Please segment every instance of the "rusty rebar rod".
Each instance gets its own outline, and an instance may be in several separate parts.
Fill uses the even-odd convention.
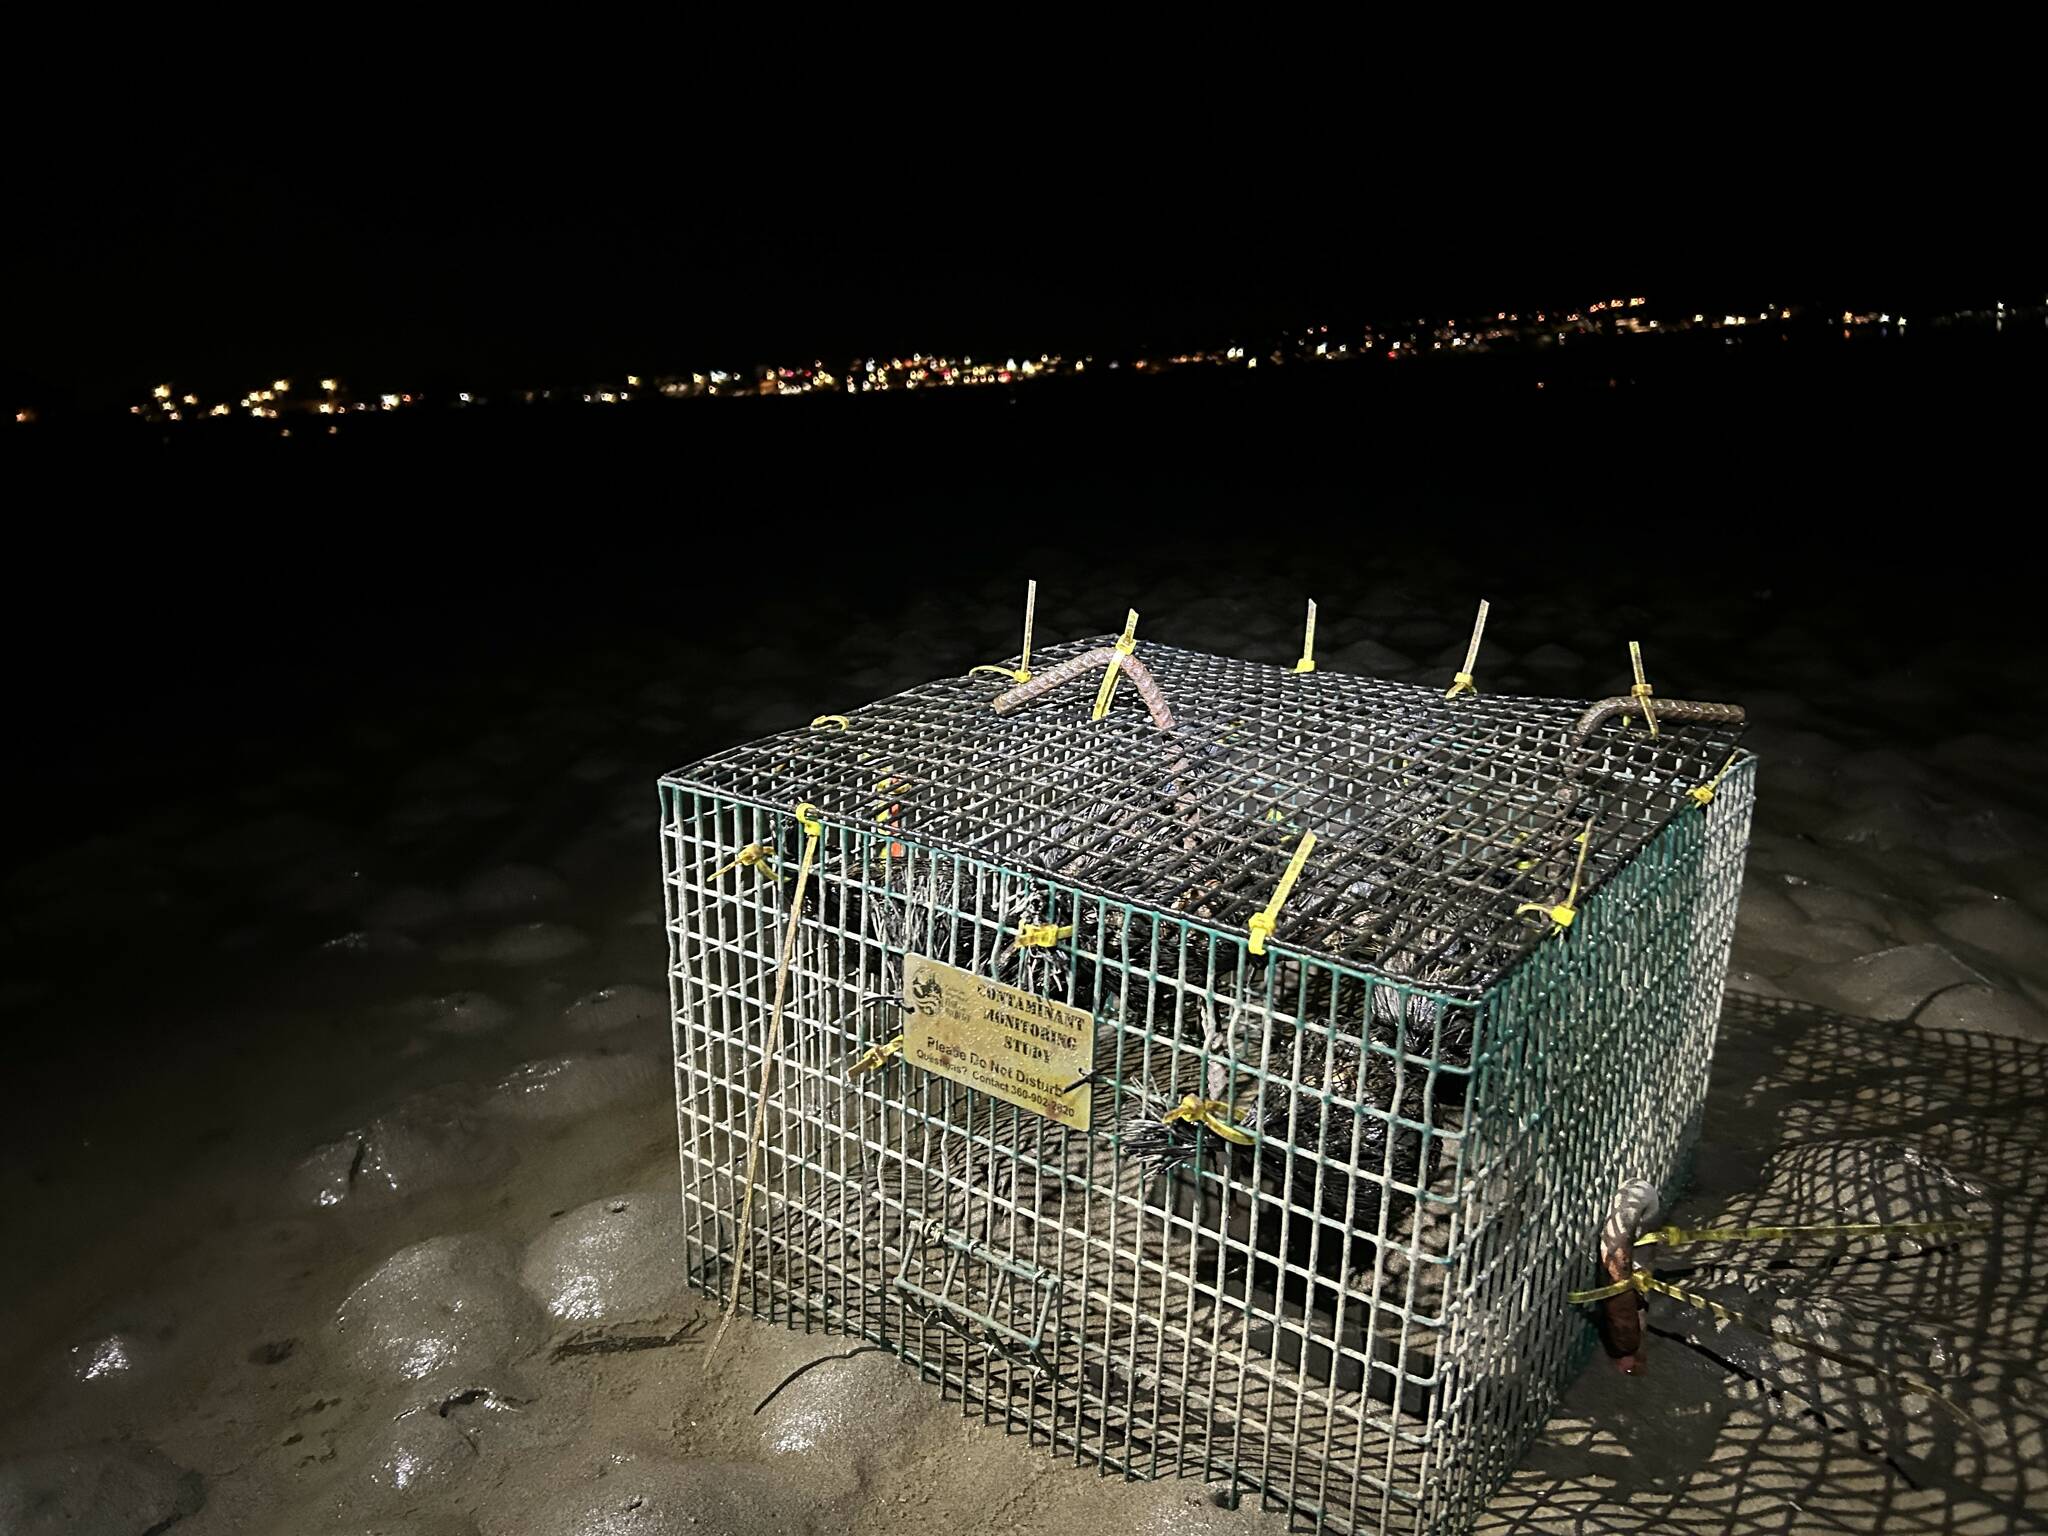
[[[1567,738],[1563,781],[1556,791],[1555,799],[1567,812],[1575,807],[1583,788],[1580,776],[1588,760],[1587,740],[1607,721],[1622,714],[1643,714],[1643,701],[1632,694],[1601,699],[1588,706],[1575,722]],[[1683,700],[1658,700],[1655,706],[1659,720],[1667,724],[1713,724],[1738,732],[1746,727],[1746,712],[1739,706],[1711,702]]]
[[[1746,714],[1740,706],[1699,701],[1657,699],[1654,705],[1659,722],[1723,725],[1733,729],[1742,729],[1746,724]],[[1575,750],[1583,747],[1591,733],[1616,715],[1644,713],[1642,700],[1631,694],[1595,701],[1576,720],[1569,737],[1569,745]]]
[[[1006,716],[1071,681],[1104,666],[1115,666],[1130,678],[1146,706],[1154,725],[1164,732],[1176,730],[1176,721],[1170,706],[1151,671],[1133,655],[1108,645],[1082,653],[1004,692],[993,701],[994,711]]]

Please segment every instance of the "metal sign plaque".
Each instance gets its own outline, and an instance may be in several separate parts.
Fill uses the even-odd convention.
[[[1096,1024],[1089,1013],[916,954],[908,954],[904,964],[904,1016],[905,1058],[913,1064],[1085,1133],[1091,1128],[1092,1091],[1083,1080],[1092,1072]]]

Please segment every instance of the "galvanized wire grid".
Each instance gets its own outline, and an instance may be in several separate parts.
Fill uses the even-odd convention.
[[[845,724],[785,732],[706,758],[678,782],[781,806],[803,799],[850,820],[879,817],[929,848],[956,851],[1225,928],[1241,928],[1265,903],[1301,830],[1320,840],[1275,933],[1291,951],[1474,996],[1545,939],[1548,925],[1516,908],[1563,899],[1589,818],[1588,891],[1622,866],[1735,751],[1734,733],[1720,726],[1606,727],[1577,755],[1566,744],[1581,704],[1480,694],[1447,701],[1439,690],[1322,672],[1307,673],[1149,644],[1139,650],[1174,708],[1177,729],[1158,731],[1128,686],[1102,722],[1091,721],[1092,690],[1080,685],[1003,718],[989,704],[1002,685],[974,675],[940,680],[851,711]],[[1036,658],[1041,670],[1108,642],[1106,637],[1049,648]]]
[[[1591,1337],[1563,1293],[1586,1278],[1599,1217],[1620,1178],[1668,1179],[1694,1134],[1746,838],[1751,774],[1742,763],[1707,808],[1665,804],[1719,765],[1718,746],[1632,743],[1600,758],[1619,787],[1550,822],[1558,847],[1533,853],[1541,828],[1569,706],[1454,704],[1461,726],[1549,709],[1538,726],[1490,725],[1491,756],[1331,707],[1389,687],[1336,678],[1314,733],[1289,704],[1285,730],[1234,694],[1236,727],[1191,709],[1202,670],[1240,665],[1147,648],[1191,736],[1235,730],[1198,771],[1203,849],[1166,830],[1139,773],[1150,723],[1086,722],[1088,699],[1048,704],[981,736],[979,685],[937,684],[857,712],[851,731],[774,737],[663,781],[663,838],[688,1266],[696,1284],[722,1294],[731,1261],[797,839],[789,803],[808,797],[828,812],[817,874],[801,915],[740,1300],[760,1316],[853,1333],[895,1349],[983,1415],[1105,1470],[1220,1478],[1332,1530],[1462,1530],[1515,1460]],[[1349,807],[1350,855],[1413,871],[1420,906],[1480,885],[1485,850],[1563,865],[1587,813],[1608,875],[1572,926],[1483,995],[1469,982],[1434,988],[1305,954],[1287,920],[1269,957],[1248,955],[1241,925],[1275,875],[1273,832]],[[853,1059],[898,1032],[904,954],[923,954],[1088,1010],[1097,1020],[1095,1132],[1083,1135],[900,1062],[857,1076]],[[1373,854],[1377,833],[1427,800],[1416,763],[1454,763],[1497,798],[1447,792],[1461,864]],[[1186,1091],[1228,1100],[1261,1138],[1256,1152],[1191,1132],[1167,1160],[1136,1155],[1143,1128]],[[1167,911],[1142,861],[1157,854],[1268,859],[1260,883],[1208,873],[1199,911]],[[948,756],[908,745],[941,690],[968,720]],[[1121,753],[1124,797],[1077,816],[1056,803],[1082,773],[1106,787]],[[1020,920],[1072,926],[1056,950],[1018,950]],[[1307,766],[1326,735],[1354,742],[1343,771]],[[1341,914],[1351,881],[1295,895]],[[1420,722],[1441,702],[1401,688],[1394,702]],[[775,865],[726,868],[750,844],[775,849]],[[1340,918],[1315,930],[1360,937]]]

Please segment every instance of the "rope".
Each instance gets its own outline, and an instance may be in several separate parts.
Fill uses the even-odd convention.
[[[1594,1290],[1568,1292],[1567,1300],[1574,1303],[1598,1301],[1632,1290],[1644,1295],[1655,1294],[1666,1296],[1706,1312],[1721,1322],[1742,1326],[1888,1383],[1893,1387],[1928,1397],[1979,1438],[1983,1438],[1980,1426],[1966,1411],[1927,1380],[1908,1373],[1891,1371],[1799,1334],[1775,1322],[1756,1319],[1695,1293],[1659,1279],[1640,1267],[1623,1280]]]
[[[1462,693],[1478,694],[1473,675],[1490,606],[1487,600],[1481,599],[1463,668],[1455,674],[1453,684],[1446,690],[1445,699],[1450,700]]]
[[[1956,1236],[1979,1235],[1989,1230],[1989,1224],[1982,1220],[1952,1220],[1886,1224],[1878,1223],[1821,1224],[1769,1227],[1686,1229],[1670,1226],[1651,1231],[1635,1240],[1635,1246],[1663,1245],[1670,1246],[1706,1242],[1791,1240],[1812,1237],[1837,1237],[1846,1238],[1947,1235]]]
[[[1303,651],[1293,670],[1298,674],[1312,673],[1317,669],[1313,656],[1317,609],[1316,601],[1309,599],[1307,605],[1307,612]]]
[[[1273,934],[1279,913],[1287,900],[1317,840],[1314,832],[1304,831],[1293,855],[1266,908],[1252,916],[1249,922],[1249,953],[1263,956],[1267,939]]]
[[[755,1197],[759,1153],[775,1069],[779,1061],[780,1031],[797,929],[823,826],[815,806],[800,802],[793,812],[805,834],[797,878],[782,942],[774,990],[768,1039],[765,1043],[759,1104],[747,1143],[746,1188],[738,1223],[737,1244],[732,1282],[720,1323],[707,1354],[707,1364],[715,1357],[737,1308],[751,1242],[751,1213]]]

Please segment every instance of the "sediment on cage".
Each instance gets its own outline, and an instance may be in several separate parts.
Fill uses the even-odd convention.
[[[1611,1191],[1626,1177],[1669,1187],[1696,1133],[1749,822],[1753,774],[1738,709],[1659,700],[1658,732],[1585,703],[1464,695],[1140,645],[1144,677],[1093,719],[1098,639],[1035,652],[1032,690],[967,673],[722,753],[662,780],[662,823],[688,1266],[696,1283],[764,1317],[852,1333],[903,1354],[951,1395],[1063,1452],[1139,1475],[1211,1476],[1338,1530],[1456,1530],[1470,1522],[1593,1341],[1565,1294],[1590,1262]],[[787,881],[713,877],[751,846],[794,868],[797,802],[817,805],[825,827],[801,910]],[[990,1054],[924,1035],[912,977],[947,1009],[988,1013]],[[781,938],[795,924],[771,1102],[758,1104]],[[745,1263],[736,1240],[755,1118],[762,1127]],[[1569,925],[1531,915],[1570,901]]]

